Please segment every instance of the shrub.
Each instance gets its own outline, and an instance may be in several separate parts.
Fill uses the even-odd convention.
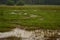
[[[14,5],[14,1],[8,0],[6,4],[9,5]]]

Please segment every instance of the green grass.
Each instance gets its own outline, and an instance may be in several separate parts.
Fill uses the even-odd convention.
[[[5,38],[0,38],[0,40],[21,40],[21,38],[13,37],[9,37]]]
[[[41,29],[39,28],[46,29],[59,29],[60,27],[60,6],[44,6],[46,7],[42,6],[34,6],[36,7],[32,6],[4,6],[6,7],[0,6],[0,30],[4,30],[4,28],[8,30],[9,28],[11,28],[9,29],[14,28],[18,25],[22,26],[22,27],[30,30],[37,29]],[[31,15],[35,15],[37,17],[30,17]],[[24,15],[24,13],[27,13],[27,15]],[[14,13],[13,12],[17,14],[12,14],[10,13]],[[18,11],[13,11],[16,10]],[[35,10],[35,11],[34,12],[34,10]],[[36,12],[36,10],[37,10],[37,11]]]

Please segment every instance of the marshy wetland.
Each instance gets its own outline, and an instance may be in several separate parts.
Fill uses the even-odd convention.
[[[56,6],[56,5],[55,6],[52,6],[52,5],[51,6],[47,6],[47,5],[46,6],[43,5],[43,6],[41,5],[41,6],[0,6],[0,35],[1,33],[10,32],[12,29],[17,28],[19,29],[19,28],[25,31],[25,30],[29,32],[31,32],[32,31],[32,35],[34,33],[35,35],[37,34],[35,34],[35,30],[41,30],[42,29],[42,30],[46,30],[47,32],[46,32],[47,34],[49,33],[47,33],[48,32],[47,30],[52,30],[52,31],[55,30],[54,33],[55,33],[54,36],[55,36],[56,33],[60,33],[60,6]],[[42,37],[42,39],[33,39],[33,40],[44,40],[44,33],[45,33],[45,31],[40,31],[40,33],[39,34],[43,35],[43,36],[40,36],[39,38]],[[9,38],[6,39],[7,40],[7,39],[10,40],[11,39],[11,36],[10,39]],[[13,40],[16,40],[14,38],[12,38]],[[57,29],[59,32],[56,32]],[[54,40],[58,40],[58,39],[54,39]],[[18,38],[20,40],[21,38]],[[29,40],[29,39],[26,39],[26,40]],[[31,38],[30,40],[32,40]],[[25,40],[25,39],[22,39]],[[52,39],[49,39],[52,40]],[[35,38],[35,36],[34,37]],[[18,32],[19,33],[19,32]],[[20,32],[21,33],[21,32]],[[52,32],[53,33],[53,32]],[[56,33],[55,33],[56,32]],[[3,34],[2,34],[3,35]],[[50,35],[50,34],[49,34]],[[33,37],[32,37],[33,38]],[[1,38],[2,39],[2,38]],[[3,38],[4,39],[4,38]],[[60,40],[60,39],[59,40]]]

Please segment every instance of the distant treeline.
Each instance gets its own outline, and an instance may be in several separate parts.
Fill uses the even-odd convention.
[[[26,5],[24,4],[29,5],[36,5],[34,4],[39,5],[60,5],[60,0],[0,0],[0,5]]]

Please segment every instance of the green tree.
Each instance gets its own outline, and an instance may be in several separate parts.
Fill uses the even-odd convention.
[[[24,1],[20,0],[16,2],[16,5],[24,5]]]
[[[9,5],[14,5],[15,4],[13,0],[7,0],[6,4]]]
[[[6,4],[6,0],[0,0],[0,5],[2,5]]]

